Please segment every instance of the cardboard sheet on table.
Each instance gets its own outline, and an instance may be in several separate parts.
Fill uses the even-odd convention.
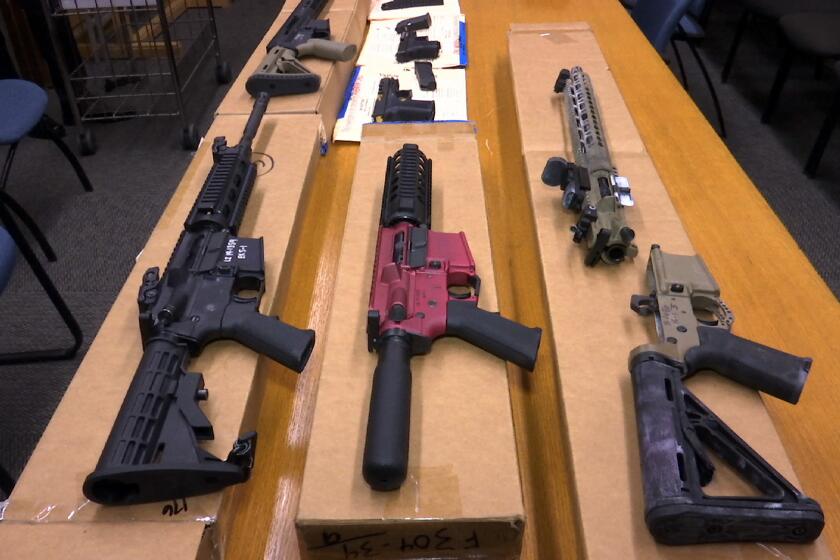
[[[299,60],[308,69],[321,77],[321,84],[318,91],[306,94],[271,97],[266,114],[308,113],[316,113],[321,114],[325,130],[331,130],[343,101],[343,94],[354,66],[353,60],[342,62],[336,62],[310,57],[304,57]],[[266,46],[275,35],[289,16],[289,12],[281,12],[259,44],[217,109],[217,114],[249,114],[253,105],[254,100],[246,90],[245,85],[248,79],[261,64],[266,54]],[[329,18],[333,40],[355,44],[357,48],[361,47],[364,27],[355,19],[355,11],[329,11],[324,17]]]
[[[480,307],[496,311],[497,300],[476,142],[472,123],[444,123],[436,124],[386,124],[366,126],[359,153],[348,212],[330,318],[320,342],[325,345],[314,422],[306,464],[297,523],[305,546],[315,546],[328,527],[339,527],[343,534],[364,528],[383,533],[373,546],[388,546],[388,536],[411,530],[422,531],[435,522],[492,526],[498,535],[513,529],[515,542],[504,545],[517,547],[524,522],[505,363],[457,339],[439,339],[430,355],[412,358],[413,386],[408,479],[398,492],[373,492],[362,479],[361,467],[372,377],[377,357],[366,349],[366,317],[381,201],[387,158],[405,143],[416,143],[433,162],[433,230],[466,233],[481,281]],[[328,557],[328,548],[321,547],[317,557]]]
[[[21,521],[37,523],[72,522],[197,521],[201,526],[215,522],[222,500],[223,492],[189,498],[184,501],[107,508],[88,501],[82,494],[82,482],[96,465],[142,354],[138,324],[137,291],[147,267],[165,267],[189,212],[212,164],[211,146],[213,136],[225,135],[231,145],[239,141],[248,117],[243,116],[217,117],[114,303],[10,497],[3,523]],[[318,117],[314,115],[264,116],[253,146],[259,172],[240,230],[241,235],[265,238],[265,291],[260,308],[264,314],[271,311],[301,199],[318,152]],[[198,358],[191,360],[188,371],[201,372],[211,397],[200,406],[213,424],[215,439],[201,446],[223,460],[241,431],[260,356],[240,345],[226,340],[210,344]],[[257,453],[256,469],[261,461],[272,460]],[[294,376],[294,371],[283,370],[284,374]]]
[[[645,153],[645,148],[601,51],[588,26],[571,24],[568,29],[560,26],[515,24],[511,29],[510,36],[511,45],[510,54],[517,104],[530,109],[518,113],[523,150],[555,150],[560,136],[569,137],[561,95],[553,93],[554,84],[561,69],[581,66],[590,76],[597,94],[603,122],[612,151],[628,153]],[[553,115],[549,120],[546,115]]]
[[[571,451],[572,466],[587,557],[594,559],[621,557],[638,559],[721,558],[830,558],[822,540],[812,545],[752,544],[704,545],[700,547],[669,547],[656,544],[645,526],[641,476],[631,382],[626,362],[631,348],[656,339],[653,320],[636,315],[629,308],[630,296],[645,291],[645,269],[651,244],[659,243],[666,252],[689,254],[694,252],[679,218],[634,125],[592,33],[579,24],[512,26],[509,45],[524,155],[537,231]],[[551,101],[552,87],[559,68],[580,65],[590,74],[601,108],[607,138],[618,173],[630,179],[636,205],[624,210],[628,223],[635,231],[639,256],[618,266],[583,266],[584,248],[571,242],[570,226],[576,222],[576,214],[562,209],[560,191],[543,185],[540,176],[548,156],[572,157],[562,104]],[[689,386],[709,407],[795,485],[797,479],[767,411],[756,392],[709,373],[689,381]],[[724,468],[716,474],[714,493],[741,492],[745,486]],[[583,305],[590,320],[580,321]],[[574,331],[578,336],[563,336]]]
[[[127,524],[123,523],[66,523],[45,525],[16,523],[0,523],[0,540],[3,544],[0,558],[36,558],[40,560],[62,560],[100,558],[128,560],[146,560],[151,557],[162,560],[182,560],[215,557],[210,553],[213,548],[212,540],[205,535],[205,527],[197,523],[190,526],[163,522]],[[155,542],[155,550],[150,549],[150,541]]]

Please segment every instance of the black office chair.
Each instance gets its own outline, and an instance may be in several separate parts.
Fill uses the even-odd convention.
[[[840,2],[836,0],[739,0],[745,8],[739,20],[734,37],[727,55],[721,77],[722,82],[727,82],[730,76],[736,55],[744,34],[750,22],[756,18],[762,18],[776,22],[784,16],[802,12],[840,12]]]
[[[725,124],[720,103],[714,85],[711,80],[706,67],[697,50],[697,44],[706,36],[698,18],[707,16],[706,2],[702,0],[635,0],[635,5],[631,12],[631,16],[657,51],[664,57],[667,45],[671,43],[682,76],[684,87],[688,88],[688,82],[683,63],[676,42],[686,42],[700,69],[711,95],[718,119],[721,138],[726,136]]]
[[[833,69],[838,85],[830,108],[826,116],[820,131],[809,155],[804,171],[809,177],[814,177],[820,162],[830,139],[840,117],[840,61],[834,63]]]
[[[791,67],[797,56],[803,56],[815,58],[819,61],[823,60],[840,58],[840,13],[805,12],[783,16],[778,22],[787,44],[787,48],[778,69],[761,119],[763,123],[768,123],[776,109],[781,92],[786,81]]]

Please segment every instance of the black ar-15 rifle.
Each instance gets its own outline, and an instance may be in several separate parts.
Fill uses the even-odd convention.
[[[248,479],[254,460],[256,433],[248,433],[236,441],[225,462],[199,447],[198,440],[213,440],[213,427],[197,403],[208,398],[202,375],[185,371],[191,356],[199,355],[206,345],[218,339],[232,339],[299,372],[304,369],[314,344],[314,332],[293,327],[257,311],[264,289],[263,240],[237,236],[256,175],[256,166],[251,161],[251,146],[269,99],[264,93],[256,102],[239,145],[229,147],[223,136],[213,140],[214,164],[185,223],[183,231],[162,277],[157,267],[146,270],[139,293],[140,327],[144,353],[95,470],[85,479],[83,493],[92,501],[109,505],[137,504],[209,493]]]

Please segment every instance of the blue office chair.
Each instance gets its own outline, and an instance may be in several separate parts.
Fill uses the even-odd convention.
[[[709,90],[716,111],[721,137],[726,137],[725,123],[717,94],[706,67],[700,56],[696,46],[705,36],[701,22],[708,16],[708,8],[704,0],[637,0],[631,12],[631,16],[657,51],[664,57],[667,45],[671,43],[679,67],[684,87],[688,90],[688,81],[678,47],[676,42],[686,42],[700,69]]]
[[[17,249],[13,239],[9,234],[6,229],[0,227],[0,294],[2,294],[10,279],[16,262],[16,257]]]
[[[72,336],[74,341],[71,346],[58,348],[0,354],[0,365],[51,360],[66,359],[74,356],[81,345],[83,337],[81,329],[18,225],[18,220],[30,231],[49,261],[56,261],[55,253],[32,218],[6,190],[11,168],[18,144],[25,136],[50,139],[55,143],[71,163],[85,190],[93,190],[78,161],[63,141],[64,129],[45,115],[47,100],[46,92],[34,83],[20,80],[0,80],[0,145],[9,145],[7,157],[0,173],[0,225],[3,233],[0,242],[0,294],[5,288],[14,263],[15,254],[18,249],[49,297]]]
[[[54,262],[56,258],[53,250],[40,229],[26,211],[7,192],[7,184],[19,142],[26,136],[53,141],[70,163],[86,191],[93,191],[92,186],[78,160],[62,140],[66,133],[63,127],[46,115],[47,95],[45,91],[34,83],[22,80],[0,80],[0,145],[9,145],[6,158],[0,176],[0,203],[5,204],[31,232],[49,261]]]

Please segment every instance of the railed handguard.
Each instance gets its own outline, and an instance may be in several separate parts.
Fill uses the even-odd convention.
[[[374,372],[363,462],[363,477],[375,491],[397,490],[406,478],[408,464],[411,398],[411,356],[429,353],[434,340],[442,336],[456,336],[493,354],[529,370],[534,368],[542,330],[527,327],[477,307],[481,281],[475,272],[475,264],[463,233],[444,233],[431,231],[431,193],[432,163],[415,144],[405,144],[388,162],[382,202],[376,260],[373,273],[367,328],[369,351],[378,351],[378,364]]]
[[[251,145],[269,100],[266,95],[259,96],[239,144],[230,148],[221,137],[213,142],[214,165],[184,225],[184,229],[162,277],[156,267],[146,271],[139,294],[140,326],[144,352],[95,470],[84,480],[83,493],[92,501],[108,505],[127,505],[186,497],[213,492],[248,479],[254,461],[256,434],[251,431],[237,440],[225,462],[201,448],[197,442],[214,439],[213,427],[197,403],[210,397],[201,374],[185,371],[191,356],[199,355],[207,344],[219,339],[232,339],[295,370],[302,371],[314,345],[314,331],[298,329],[258,312],[264,286],[263,240],[236,237],[257,172],[251,160]],[[239,295],[244,291],[255,291],[257,296]]]
[[[246,91],[255,98],[262,92],[272,96],[292,95],[315,92],[320,88],[321,76],[310,71],[298,58],[310,56],[327,60],[344,61],[352,60],[356,53],[356,46],[331,40],[330,24],[328,19],[321,20],[317,18],[327,4],[327,0],[302,0],[266,47],[267,52],[256,71],[246,80]]]
[[[670,255],[653,246],[648,271],[649,296],[634,296],[630,307],[642,315],[655,315],[661,343],[639,347],[630,354],[629,366],[632,379],[644,490],[646,524],[657,542],[675,545],[746,541],[810,542],[818,537],[825,523],[819,503],[803,495],[684,386],[683,379],[701,370],[711,370],[746,385],[791,402],[797,402],[811,365],[811,359],[798,357],[737,337],[729,332],[733,315],[719,299],[719,288],[698,256]],[[713,478],[715,468],[704,448],[709,449],[756,489],[760,496],[709,496],[702,490]],[[718,318],[715,325],[698,325],[693,310],[709,311]]]
[[[554,87],[555,93],[564,93],[566,118],[570,131],[575,164],[557,156],[548,159],[542,175],[542,181],[549,186],[559,186],[564,192],[562,201],[563,207],[579,213],[578,223],[571,227],[575,244],[586,241],[587,249],[585,264],[593,267],[599,260],[612,265],[637,255],[637,248],[633,241],[636,233],[626,224],[623,207],[634,205],[627,179],[616,174],[609,151],[598,104],[589,76],[579,67],[573,67],[571,71],[564,69],[560,73]]]

